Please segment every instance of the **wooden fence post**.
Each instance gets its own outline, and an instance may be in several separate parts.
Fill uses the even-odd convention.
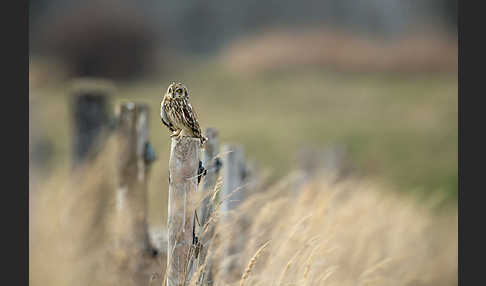
[[[226,144],[222,146],[223,162],[223,183],[222,198],[232,195],[222,203],[222,212],[225,213],[235,209],[241,202],[244,198],[243,182],[245,169],[245,165],[243,149],[241,146],[238,146]]]
[[[72,93],[73,125],[73,165],[78,165],[91,157],[96,149],[102,142],[100,135],[108,129],[110,123],[109,108],[109,91],[106,87],[94,80],[91,81],[85,80],[79,82],[74,85]]]
[[[221,209],[223,220],[227,223],[231,219],[230,212],[236,209],[243,201],[246,196],[245,191],[246,191],[245,182],[247,169],[244,156],[243,148],[240,146],[226,144],[222,146],[223,162],[223,191],[222,198],[225,200],[222,202]],[[237,253],[241,250],[246,239],[244,232],[246,227],[244,218],[236,220],[236,217],[233,225],[233,220],[232,223],[233,233],[237,233],[241,234],[236,237],[229,238],[227,242],[226,253],[222,268],[225,279],[230,279],[238,265]]]
[[[167,261],[167,286],[178,286],[185,285],[192,275],[193,264],[195,260],[193,244],[193,229],[195,221],[194,215],[196,210],[194,199],[198,186],[198,177],[200,154],[200,140],[196,138],[186,137],[172,138],[169,163],[169,187],[168,210],[168,238]]]
[[[128,102],[120,105],[116,133],[118,141],[119,177],[119,185],[116,196],[116,203],[118,222],[117,228],[118,236],[116,239],[117,246],[127,251],[130,255],[130,269],[135,271],[135,277],[144,283],[150,278],[150,273],[144,273],[143,265],[147,265],[141,259],[157,256],[157,252],[150,242],[147,224],[147,178],[152,161],[155,160],[155,155],[148,140],[148,116],[149,108],[144,104],[136,104],[132,102]]]
[[[200,208],[200,223],[202,227],[207,223],[208,219],[213,213],[214,205],[211,204],[211,194],[214,190],[219,174],[220,169],[222,165],[221,159],[218,157],[219,149],[218,131],[214,128],[207,128],[205,134],[208,139],[206,143],[205,148],[202,154],[202,164],[207,171],[205,176],[203,177],[202,186],[202,196],[207,196],[204,199]],[[200,253],[198,266],[200,267],[206,262],[205,270],[201,274],[199,281],[202,282],[206,281],[207,285],[212,285],[212,264],[211,257],[206,258],[208,250],[210,246],[212,237],[214,232],[214,224],[209,224],[208,228],[201,238],[200,237],[203,247]]]
[[[217,157],[219,150],[218,131],[214,128],[207,128],[205,135],[208,139],[206,143],[205,148],[202,154],[202,163],[207,172],[202,181],[203,185],[202,187],[203,195],[212,192],[216,184],[217,179],[219,174],[220,167],[222,163],[219,157]],[[210,197],[206,197],[203,202],[200,209],[200,217],[201,225],[204,225],[207,219],[211,214],[213,208],[210,204]]]

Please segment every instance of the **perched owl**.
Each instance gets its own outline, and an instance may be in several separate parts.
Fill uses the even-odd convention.
[[[186,136],[199,138],[202,146],[206,142],[207,138],[202,135],[200,126],[199,125],[196,114],[189,102],[189,96],[187,88],[181,83],[172,82],[169,86],[162,100],[160,115],[163,124],[167,126],[171,134],[171,137],[178,136]]]

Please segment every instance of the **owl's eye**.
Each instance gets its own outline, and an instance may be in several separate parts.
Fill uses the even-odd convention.
[[[179,94],[182,94],[182,89],[177,89],[177,91],[175,91]]]

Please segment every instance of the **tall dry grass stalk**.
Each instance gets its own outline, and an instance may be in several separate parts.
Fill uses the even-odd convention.
[[[279,280],[278,285],[283,285],[285,280],[286,275],[293,263],[294,264],[295,262],[295,258],[296,260],[297,256],[301,254],[301,251],[298,251],[288,262],[281,274]]]
[[[262,251],[265,249],[269,242],[267,242],[259,248],[251,259],[246,268],[244,272],[241,277],[240,282],[240,286],[243,286],[245,282],[245,281],[249,276],[251,272],[251,271],[255,265],[256,262]]]
[[[314,254],[319,247],[319,246],[315,247],[314,247],[305,263],[305,266],[303,275],[303,279],[306,280],[308,275]]]
[[[205,263],[198,267],[198,268],[193,275],[193,276],[190,281],[189,286],[196,286],[198,281],[200,278],[203,271],[206,266],[206,261]]]

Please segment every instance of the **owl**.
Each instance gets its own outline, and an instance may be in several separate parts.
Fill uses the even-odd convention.
[[[163,124],[168,127],[171,137],[184,136],[199,138],[201,142],[202,147],[207,140],[206,137],[202,135],[200,126],[197,119],[197,116],[189,101],[189,94],[187,88],[181,83],[172,82],[169,86],[162,100],[160,115]]]

